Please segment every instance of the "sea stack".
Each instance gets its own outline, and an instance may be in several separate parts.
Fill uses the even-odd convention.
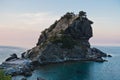
[[[33,62],[37,62],[41,64],[56,63],[68,61],[84,60],[91,61],[97,61],[101,62],[105,61],[101,58],[104,57],[108,56],[107,55],[101,51],[95,48],[91,48],[89,41],[89,40],[93,35],[92,27],[90,26],[94,23],[92,21],[87,18],[86,12],[82,11],[80,11],[79,14],[75,14],[71,12],[69,12],[67,13],[58,20],[48,28],[41,32],[41,34],[35,47],[29,50],[28,50],[22,54],[22,56],[23,58],[32,60]]]

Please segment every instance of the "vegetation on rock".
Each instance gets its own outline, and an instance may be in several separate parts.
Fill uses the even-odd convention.
[[[60,38],[56,36],[52,37],[51,37],[50,41],[51,39],[52,43],[56,44],[61,43],[61,45],[62,43],[61,48],[65,48],[70,49],[74,48],[74,45],[76,45],[76,43],[70,36],[66,35],[62,35]]]
[[[0,80],[11,80],[11,76],[5,76],[4,72],[1,68],[0,71]]]

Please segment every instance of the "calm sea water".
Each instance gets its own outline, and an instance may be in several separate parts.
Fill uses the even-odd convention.
[[[11,54],[16,53],[18,56],[19,57],[22,55],[20,54],[26,50],[26,49],[18,47],[14,47],[6,46],[0,46],[0,64],[4,61],[5,61],[6,58],[10,57]]]
[[[56,64],[54,64],[43,66],[34,71],[32,76],[31,77],[27,77],[27,80],[38,80],[35,78],[39,77],[44,78],[46,80],[120,80],[120,47],[100,47],[98,46],[96,47],[107,53],[112,55],[114,57],[110,58],[105,58],[109,61],[107,62],[100,63],[94,62],[73,62],[69,63],[71,62]],[[5,57],[6,58],[10,54],[14,52],[20,52],[24,50],[20,48],[11,47],[13,48],[9,47],[2,47],[1,45],[0,50],[0,61],[3,61]],[[20,78],[20,76],[16,76],[18,77],[14,77],[13,80],[19,80]]]

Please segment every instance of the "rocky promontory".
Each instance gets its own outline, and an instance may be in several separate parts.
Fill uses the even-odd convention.
[[[53,23],[50,27],[41,32],[41,34],[35,47],[23,53],[22,56],[24,58],[32,60],[33,62],[37,62],[41,64],[61,62],[77,60],[83,60],[94,61],[98,61],[103,62],[104,60],[102,58],[102,57],[106,57],[108,55],[99,50],[95,48],[91,48],[89,41],[89,40],[93,35],[92,27],[90,26],[94,23],[92,21],[87,18],[86,12],[82,11],[80,11],[79,14],[69,13],[69,12],[67,13],[58,20]]]
[[[93,23],[93,21],[89,20],[87,17],[86,12],[82,11],[80,11],[79,14],[69,13],[69,12],[67,13],[58,20],[53,23],[50,27],[41,32],[41,34],[35,47],[32,48],[21,54],[21,58],[18,58],[16,54],[11,55],[7,60],[0,65],[0,69],[1,68],[5,69],[6,73],[6,74],[15,75],[31,75],[31,71],[32,71],[35,65],[40,65],[52,63],[56,63],[70,61],[91,61],[102,62],[107,61],[102,58],[103,57],[107,57],[107,54],[103,52],[96,48],[91,48],[91,46],[89,42],[89,40],[93,35],[93,31],[91,26]],[[108,56],[111,57],[111,55]]]

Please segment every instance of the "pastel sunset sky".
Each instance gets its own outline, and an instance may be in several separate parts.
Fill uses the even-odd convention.
[[[90,39],[90,43],[93,45],[120,45],[120,0],[0,0],[0,45],[12,46],[16,46],[30,48],[36,45],[38,39],[41,31],[48,27],[56,20],[57,20],[63,15],[67,12],[73,12],[77,14],[78,12],[82,10],[86,12],[87,12],[87,17],[94,22],[93,26],[92,24],[94,36]]]

